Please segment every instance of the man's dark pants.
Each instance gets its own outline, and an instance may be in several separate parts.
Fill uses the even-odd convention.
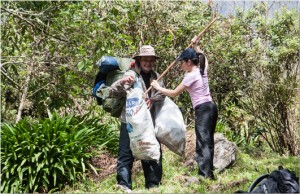
[[[117,164],[117,178],[118,184],[125,186],[131,189],[132,189],[132,185],[131,172],[134,160],[130,147],[130,141],[126,123],[121,122],[120,136],[119,143],[118,157]],[[143,160],[141,161],[145,179],[145,186],[146,188],[157,187],[161,183],[162,175],[162,153],[160,149],[160,154],[161,152],[159,163],[155,161],[147,160]]]

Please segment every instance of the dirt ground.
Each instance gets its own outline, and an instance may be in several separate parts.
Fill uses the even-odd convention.
[[[98,176],[93,173],[89,173],[90,177],[91,175],[94,180],[101,180],[114,173],[116,173],[117,157],[111,155],[107,153],[104,153],[91,159],[91,163],[97,170]],[[195,134],[194,130],[186,130],[186,143],[185,154],[184,165],[193,170],[197,168],[197,164],[194,159],[195,153]],[[249,181],[246,177],[245,179],[237,180],[230,182],[226,184],[222,184],[220,183],[211,185],[210,188],[212,192],[226,191],[227,188],[233,186],[237,186],[246,182]],[[195,184],[199,184],[199,177],[193,177],[185,175],[176,178],[180,181],[186,186],[193,183]],[[141,162],[134,162],[132,172],[133,177],[138,172],[142,170]],[[166,146],[162,145],[163,153],[169,149]]]
[[[91,159],[91,164],[97,169],[98,175],[98,177],[95,173],[90,173],[90,176],[92,176],[92,178],[97,180],[101,180],[110,175],[116,172],[117,160],[117,156],[114,156],[108,153],[103,153],[97,156],[96,156]],[[185,165],[188,166],[192,167],[194,166],[194,162],[195,146],[195,132],[192,130],[187,130],[186,133],[186,138],[185,159]],[[136,173],[142,169],[141,164],[140,162],[134,162],[133,168],[132,170],[132,174]],[[163,148],[163,152],[168,149],[164,145]]]

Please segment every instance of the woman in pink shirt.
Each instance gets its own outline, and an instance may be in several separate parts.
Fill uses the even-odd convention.
[[[196,49],[190,48],[184,50],[181,54],[176,60],[180,62],[180,66],[186,73],[183,80],[181,84],[177,86],[174,90],[164,88],[160,86],[155,79],[151,84],[155,89],[168,96],[173,97],[177,96],[185,90],[187,90],[190,96],[193,106],[195,110],[195,121],[196,143],[196,160],[198,164],[199,169],[198,174],[207,178],[214,179],[213,168],[214,146],[214,134],[216,126],[218,114],[217,108],[212,99],[210,94],[207,71],[208,65],[207,59],[198,46],[194,48]]]

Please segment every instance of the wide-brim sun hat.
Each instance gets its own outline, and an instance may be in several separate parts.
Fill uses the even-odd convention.
[[[132,58],[135,59],[138,57],[151,56],[156,58],[160,58],[157,56],[156,57],[155,51],[153,47],[149,45],[143,45],[140,49],[140,50],[139,54],[136,55]]]

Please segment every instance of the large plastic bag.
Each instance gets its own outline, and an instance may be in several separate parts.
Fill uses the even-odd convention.
[[[185,143],[186,145],[185,134],[186,128],[184,122],[184,120],[181,112],[177,105],[168,97],[166,97],[163,103],[157,105],[156,104],[154,118],[155,116],[155,130],[156,136],[158,140],[172,151],[177,154],[184,157],[185,151]]]
[[[130,143],[130,147],[133,155],[136,159],[145,160],[156,160],[158,163],[160,156],[160,145],[155,136],[154,128],[152,119],[151,114],[143,97],[144,92],[138,87],[128,91],[126,99],[126,116],[127,128],[129,133]]]

